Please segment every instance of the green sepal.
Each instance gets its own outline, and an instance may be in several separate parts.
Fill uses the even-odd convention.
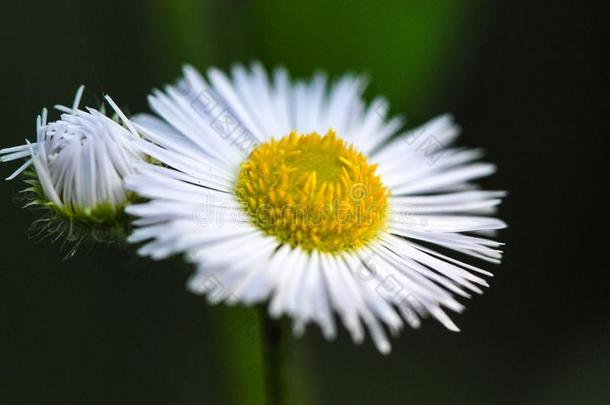
[[[81,207],[68,205],[60,206],[49,200],[44,193],[35,170],[31,168],[25,172],[25,183],[29,186],[21,190],[24,202],[23,208],[34,209],[39,217],[32,225],[30,231],[35,238],[44,239],[48,238],[54,242],[60,241],[67,250],[66,258],[73,256],[80,246],[98,243],[106,243],[125,247],[127,238],[131,230],[130,222],[125,210],[128,204],[141,200],[133,193],[128,193],[126,201],[119,205],[114,205],[110,203],[102,203],[92,207]]]

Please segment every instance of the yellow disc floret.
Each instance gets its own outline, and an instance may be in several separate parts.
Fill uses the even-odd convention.
[[[365,156],[352,146],[337,138],[335,132],[331,130],[323,137],[316,133],[300,135],[294,131],[279,140],[273,139],[256,147],[241,167],[235,191],[253,223],[267,234],[275,236],[280,242],[309,251],[315,250],[333,253],[357,249],[376,237],[380,230],[386,226],[388,192],[375,172],[377,165],[370,165]]]

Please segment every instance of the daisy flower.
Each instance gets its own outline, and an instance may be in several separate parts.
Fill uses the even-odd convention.
[[[35,142],[27,142],[23,145],[0,150],[0,161],[4,162],[22,159],[27,159],[7,180],[13,179],[25,171],[30,177],[27,181],[32,199],[28,204],[47,207],[61,218],[88,225],[105,226],[114,224],[128,202],[130,193],[125,189],[124,178],[134,170],[134,162],[141,161],[143,155],[133,144],[133,140],[139,137],[133,126],[108,95],[106,99],[123,124],[123,126],[103,112],[89,107],[84,111],[79,109],[80,100],[85,87],[81,85],[76,94],[72,107],[54,106],[62,113],[59,121],[47,122],[47,109],[43,109],[42,114],[37,117],[36,128],[37,136]]]
[[[505,193],[479,190],[472,181],[495,172],[495,165],[478,161],[482,151],[450,147],[460,131],[449,116],[441,116],[416,129],[405,132],[402,117],[387,118],[387,102],[380,97],[368,104],[363,101],[364,78],[348,74],[331,84],[322,72],[307,81],[293,81],[282,67],[269,75],[259,63],[248,67],[236,64],[229,75],[211,68],[205,78],[188,65],[179,82],[149,96],[150,108],[159,116],[139,115],[133,119],[144,139],[138,141],[139,148],[163,165],[139,164],[138,173],[127,177],[127,187],[148,200],[128,207],[127,212],[137,217],[130,242],[143,243],[138,253],[158,260],[180,253],[197,268],[188,285],[192,291],[205,294],[211,302],[251,304],[268,301],[271,317],[290,316],[295,334],[302,334],[307,323],[317,323],[327,339],[337,336],[336,318],[340,319],[356,343],[363,341],[367,329],[378,350],[385,354],[391,350],[386,333],[396,334],[406,323],[417,328],[422,317],[434,317],[453,332],[458,330],[445,311],[463,311],[456,297],[469,297],[489,284],[481,277],[490,273],[453,256],[468,256],[497,264],[501,260],[500,243],[489,238],[506,224],[492,216]]]

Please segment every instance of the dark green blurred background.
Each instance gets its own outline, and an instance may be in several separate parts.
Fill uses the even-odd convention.
[[[418,331],[406,330],[394,342],[391,356],[380,356],[370,343],[355,348],[343,332],[338,342],[326,343],[314,327],[301,339],[291,341],[291,404],[448,403],[602,404],[610,401],[610,328],[607,260],[602,261],[596,230],[608,230],[600,204],[602,178],[608,174],[607,158],[602,164],[602,107],[607,107],[607,96],[601,94],[602,56],[606,56],[600,5],[590,1],[311,1],[175,1],[127,2],[116,0],[83,2],[4,1],[0,7],[1,147],[12,146],[34,136],[35,116],[43,106],[70,102],[79,83],[87,84],[85,102],[94,106],[106,91],[131,113],[146,110],[146,95],[154,87],[175,79],[186,61],[203,70],[210,65],[227,68],[232,62],[259,59],[269,67],[281,63],[301,77],[321,67],[336,76],[345,71],[369,72],[373,83],[366,95],[387,94],[394,112],[405,112],[412,126],[443,112],[452,112],[465,129],[461,144],[486,148],[490,160],[499,163],[500,173],[483,184],[511,191],[500,213],[511,227],[500,235],[507,243],[505,263],[496,269],[491,289],[468,304],[466,313],[454,317],[463,332],[454,335],[430,320]],[[149,404],[260,403],[262,395],[256,324],[248,311],[210,306],[183,288],[190,271],[171,263],[149,264],[110,247],[81,250],[75,258],[62,262],[61,245],[31,240],[26,232],[34,214],[20,209],[15,199],[20,183],[0,183],[2,216],[0,222],[0,404]],[[0,176],[8,176],[18,165],[2,164]]]

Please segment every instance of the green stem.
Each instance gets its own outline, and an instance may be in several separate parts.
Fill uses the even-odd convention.
[[[261,343],[263,355],[265,375],[265,382],[267,397],[267,403],[270,405],[282,405],[286,404],[287,394],[287,356],[288,336],[287,325],[280,321],[271,319],[267,314],[265,309],[262,306],[259,311],[261,326]]]

